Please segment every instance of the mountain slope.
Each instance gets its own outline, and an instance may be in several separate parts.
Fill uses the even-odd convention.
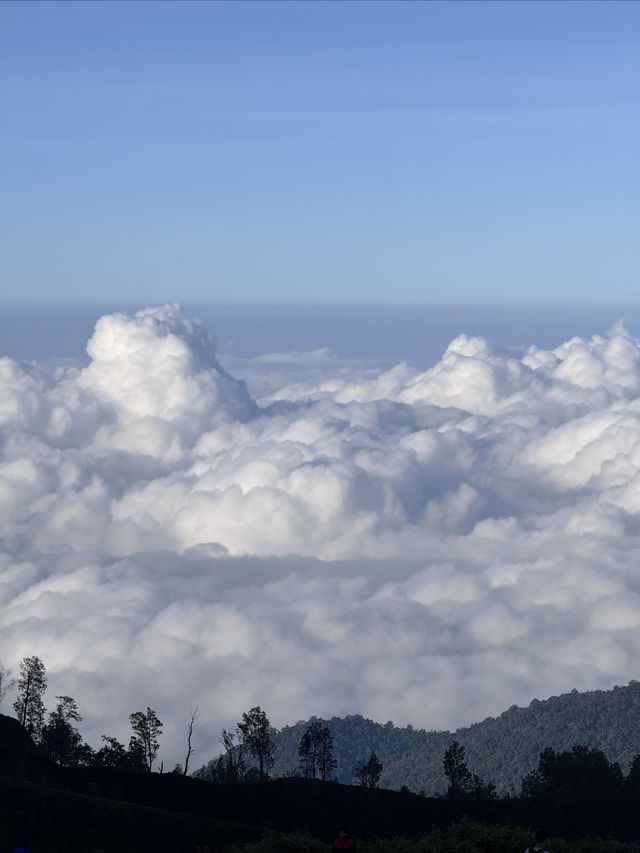
[[[382,786],[398,788],[404,785],[415,791],[424,791],[429,795],[444,791],[445,785],[442,764],[443,752],[454,739],[465,745],[468,768],[486,780],[494,780],[500,792],[519,791],[521,778],[537,765],[540,752],[547,746],[563,751],[577,744],[586,744],[602,750],[610,760],[618,761],[625,773],[631,758],[640,752],[640,682],[632,681],[630,685],[582,693],[575,691],[542,701],[535,699],[525,708],[513,706],[499,716],[455,731],[427,731],[379,724],[359,716],[322,720],[334,737],[338,780],[347,783],[351,782],[353,764],[375,751],[384,765]],[[309,721],[282,728],[277,737],[276,759],[271,775],[285,775],[297,772],[299,741]]]

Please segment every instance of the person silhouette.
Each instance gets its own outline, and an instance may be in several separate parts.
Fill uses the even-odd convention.
[[[350,853],[355,853],[356,849],[356,841],[344,827],[339,829],[338,836],[334,842],[332,849],[333,853],[338,853],[343,850],[350,851]]]

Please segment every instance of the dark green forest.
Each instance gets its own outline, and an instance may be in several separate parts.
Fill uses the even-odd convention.
[[[606,690],[583,692],[574,691],[544,700],[534,699],[527,708],[513,706],[497,717],[454,731],[427,731],[411,727],[399,728],[389,722],[383,725],[359,716],[323,720],[312,718],[328,727],[333,737],[338,780],[346,784],[353,782],[353,764],[375,752],[383,764],[381,786],[399,790],[403,785],[415,792],[424,791],[428,796],[443,793],[446,786],[442,762],[443,753],[454,740],[464,745],[469,769],[484,779],[493,781],[499,793],[519,792],[522,777],[537,766],[540,753],[547,747],[560,751],[570,750],[576,744],[588,745],[600,750],[626,773],[634,756],[640,752],[640,682],[633,681],[628,685]],[[277,734],[272,775],[283,776],[295,772],[298,763],[297,750],[300,739],[310,720],[282,728]]]

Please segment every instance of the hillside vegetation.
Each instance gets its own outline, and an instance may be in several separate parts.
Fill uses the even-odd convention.
[[[633,681],[626,686],[617,686],[610,690],[582,692],[575,691],[542,701],[535,699],[525,708],[513,706],[497,717],[454,731],[430,731],[377,723],[359,716],[319,720],[329,728],[333,737],[338,780],[347,784],[353,780],[353,764],[375,752],[383,763],[382,786],[397,789],[406,786],[414,792],[424,791],[428,795],[443,793],[446,787],[442,763],[444,751],[455,740],[465,747],[469,769],[484,779],[494,781],[499,793],[519,792],[522,778],[537,766],[540,753],[549,746],[558,751],[568,750],[576,744],[584,744],[600,749],[626,772],[633,757],[640,752],[640,682]],[[276,735],[276,750],[272,776],[294,774],[298,765],[298,745],[309,721],[282,728]]]

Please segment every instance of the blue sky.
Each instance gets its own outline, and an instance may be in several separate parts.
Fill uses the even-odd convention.
[[[442,3],[260,2],[253,3],[5,2],[0,7],[3,298],[14,301],[59,302],[104,300],[211,302],[530,304],[639,304],[638,263],[640,4],[624,2]]]

